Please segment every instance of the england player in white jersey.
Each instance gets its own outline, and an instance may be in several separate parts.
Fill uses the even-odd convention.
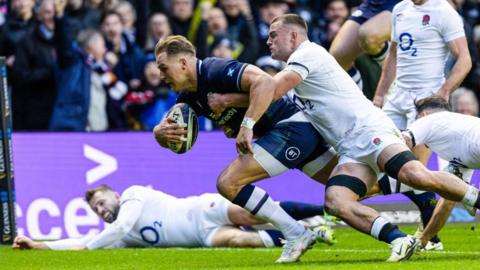
[[[415,119],[416,113],[414,101],[435,94],[442,97],[448,101],[450,95],[461,83],[471,68],[471,61],[467,43],[465,36],[462,19],[455,9],[445,0],[411,0],[398,3],[393,9],[391,42],[390,51],[385,61],[381,77],[379,81],[373,103],[384,110],[400,130],[405,130]],[[457,59],[449,77],[445,79],[445,65],[449,52]],[[395,83],[391,94],[384,106],[384,98],[395,78]]]
[[[142,247],[270,247],[275,245],[280,246],[282,234],[273,228],[255,231],[243,231],[237,226],[251,226],[265,223],[259,220],[242,208],[232,204],[219,194],[205,194],[184,198],[177,198],[163,192],[140,186],[131,186],[120,195],[104,185],[86,192],[86,199],[93,211],[106,222],[110,224],[99,235],[91,235],[77,239],[66,239],[48,242],[36,242],[24,236],[18,236],[14,242],[13,248],[64,250],[62,249],[90,249]],[[293,215],[302,218],[320,213],[321,206],[292,202],[281,202],[280,206]],[[335,241],[333,231],[325,226],[316,226],[317,238],[332,245]]]
[[[402,132],[410,149],[420,145],[426,145],[435,152],[443,159],[449,162],[448,166],[444,169],[454,174],[466,182],[469,183],[473,174],[473,169],[480,169],[480,119],[476,117],[450,112],[449,104],[442,98],[434,96],[417,101],[416,106],[418,114],[417,120],[410,125],[407,131]],[[424,247],[429,238],[440,230],[446,222],[455,203],[441,198],[429,223],[425,228],[420,239]],[[476,209],[467,209],[472,210],[471,214],[475,214]]]
[[[327,184],[325,206],[328,212],[339,217],[353,227],[378,239],[392,244],[392,252],[388,261],[408,260],[419,241],[401,232],[372,209],[357,202],[376,182],[376,173],[384,171],[390,176],[417,189],[433,191],[450,200],[462,201],[472,206],[480,206],[479,190],[469,186],[453,175],[445,172],[433,172],[424,167],[408,149],[399,131],[385,113],[368,101],[348,75],[326,50],[308,40],[306,23],[299,15],[287,14],[275,18],[270,25],[268,44],[273,58],[287,62],[287,67],[275,76],[276,88],[275,97],[282,97],[288,90],[295,88],[295,98],[307,117],[322,135],[339,153],[339,161]]]

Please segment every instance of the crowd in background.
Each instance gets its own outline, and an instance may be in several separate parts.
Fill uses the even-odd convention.
[[[7,58],[9,88],[11,92],[14,130],[93,131],[120,130],[151,130],[175,102],[176,95],[160,78],[153,51],[157,41],[173,34],[186,36],[197,48],[197,57],[201,59],[212,56],[235,59],[256,65],[272,74],[282,69],[284,64],[271,59],[267,44],[269,23],[276,16],[290,12],[299,14],[309,23],[309,39],[328,49],[337,32],[353,10],[360,4],[360,0],[252,0],[161,0],[12,0],[0,3],[0,55]],[[453,4],[464,19],[465,28],[473,63],[473,68],[460,89],[455,91],[451,99],[454,110],[478,116],[478,98],[480,94],[478,55],[480,47],[480,0],[455,0]],[[201,129],[208,130],[216,128],[210,121],[201,118]]]

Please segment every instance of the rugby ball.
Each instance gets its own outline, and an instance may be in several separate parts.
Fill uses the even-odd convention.
[[[165,117],[170,117],[178,124],[186,127],[187,131],[187,135],[181,143],[167,143],[169,149],[176,153],[184,153],[190,150],[194,144],[198,135],[198,119],[194,111],[188,104],[184,103],[177,103],[169,109]]]

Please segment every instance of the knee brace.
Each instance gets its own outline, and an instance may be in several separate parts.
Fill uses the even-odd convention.
[[[337,175],[329,179],[326,185],[326,189],[327,189],[331,186],[341,186],[345,187],[349,189],[358,195],[359,195],[360,198],[364,197],[367,192],[367,188],[364,182],[362,181],[358,178],[353,176],[345,175]]]
[[[384,167],[385,173],[391,177],[398,179],[398,174],[401,168],[408,162],[414,160],[418,160],[416,156],[410,151],[406,151],[399,153],[392,157],[391,159],[386,162]]]

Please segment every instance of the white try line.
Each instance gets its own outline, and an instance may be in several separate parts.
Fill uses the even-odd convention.
[[[318,251],[328,253],[332,252],[357,253],[389,253],[391,249],[322,249],[320,248],[315,250]],[[420,254],[451,254],[470,255],[480,255],[480,251],[450,251],[446,250],[448,251],[428,251],[417,253]]]
[[[259,252],[278,252],[281,248],[257,248],[253,249],[249,248],[168,248],[165,250],[175,250],[182,251],[180,250],[189,251],[200,251],[202,252],[207,251],[211,251],[234,252],[244,250]],[[333,253],[369,253],[371,254],[390,253],[390,249],[387,248],[383,249],[332,249],[316,248],[314,252]],[[480,256],[480,251],[450,251],[430,251],[418,253],[417,255],[426,254],[446,254],[455,255],[453,254],[462,255],[476,255]]]

